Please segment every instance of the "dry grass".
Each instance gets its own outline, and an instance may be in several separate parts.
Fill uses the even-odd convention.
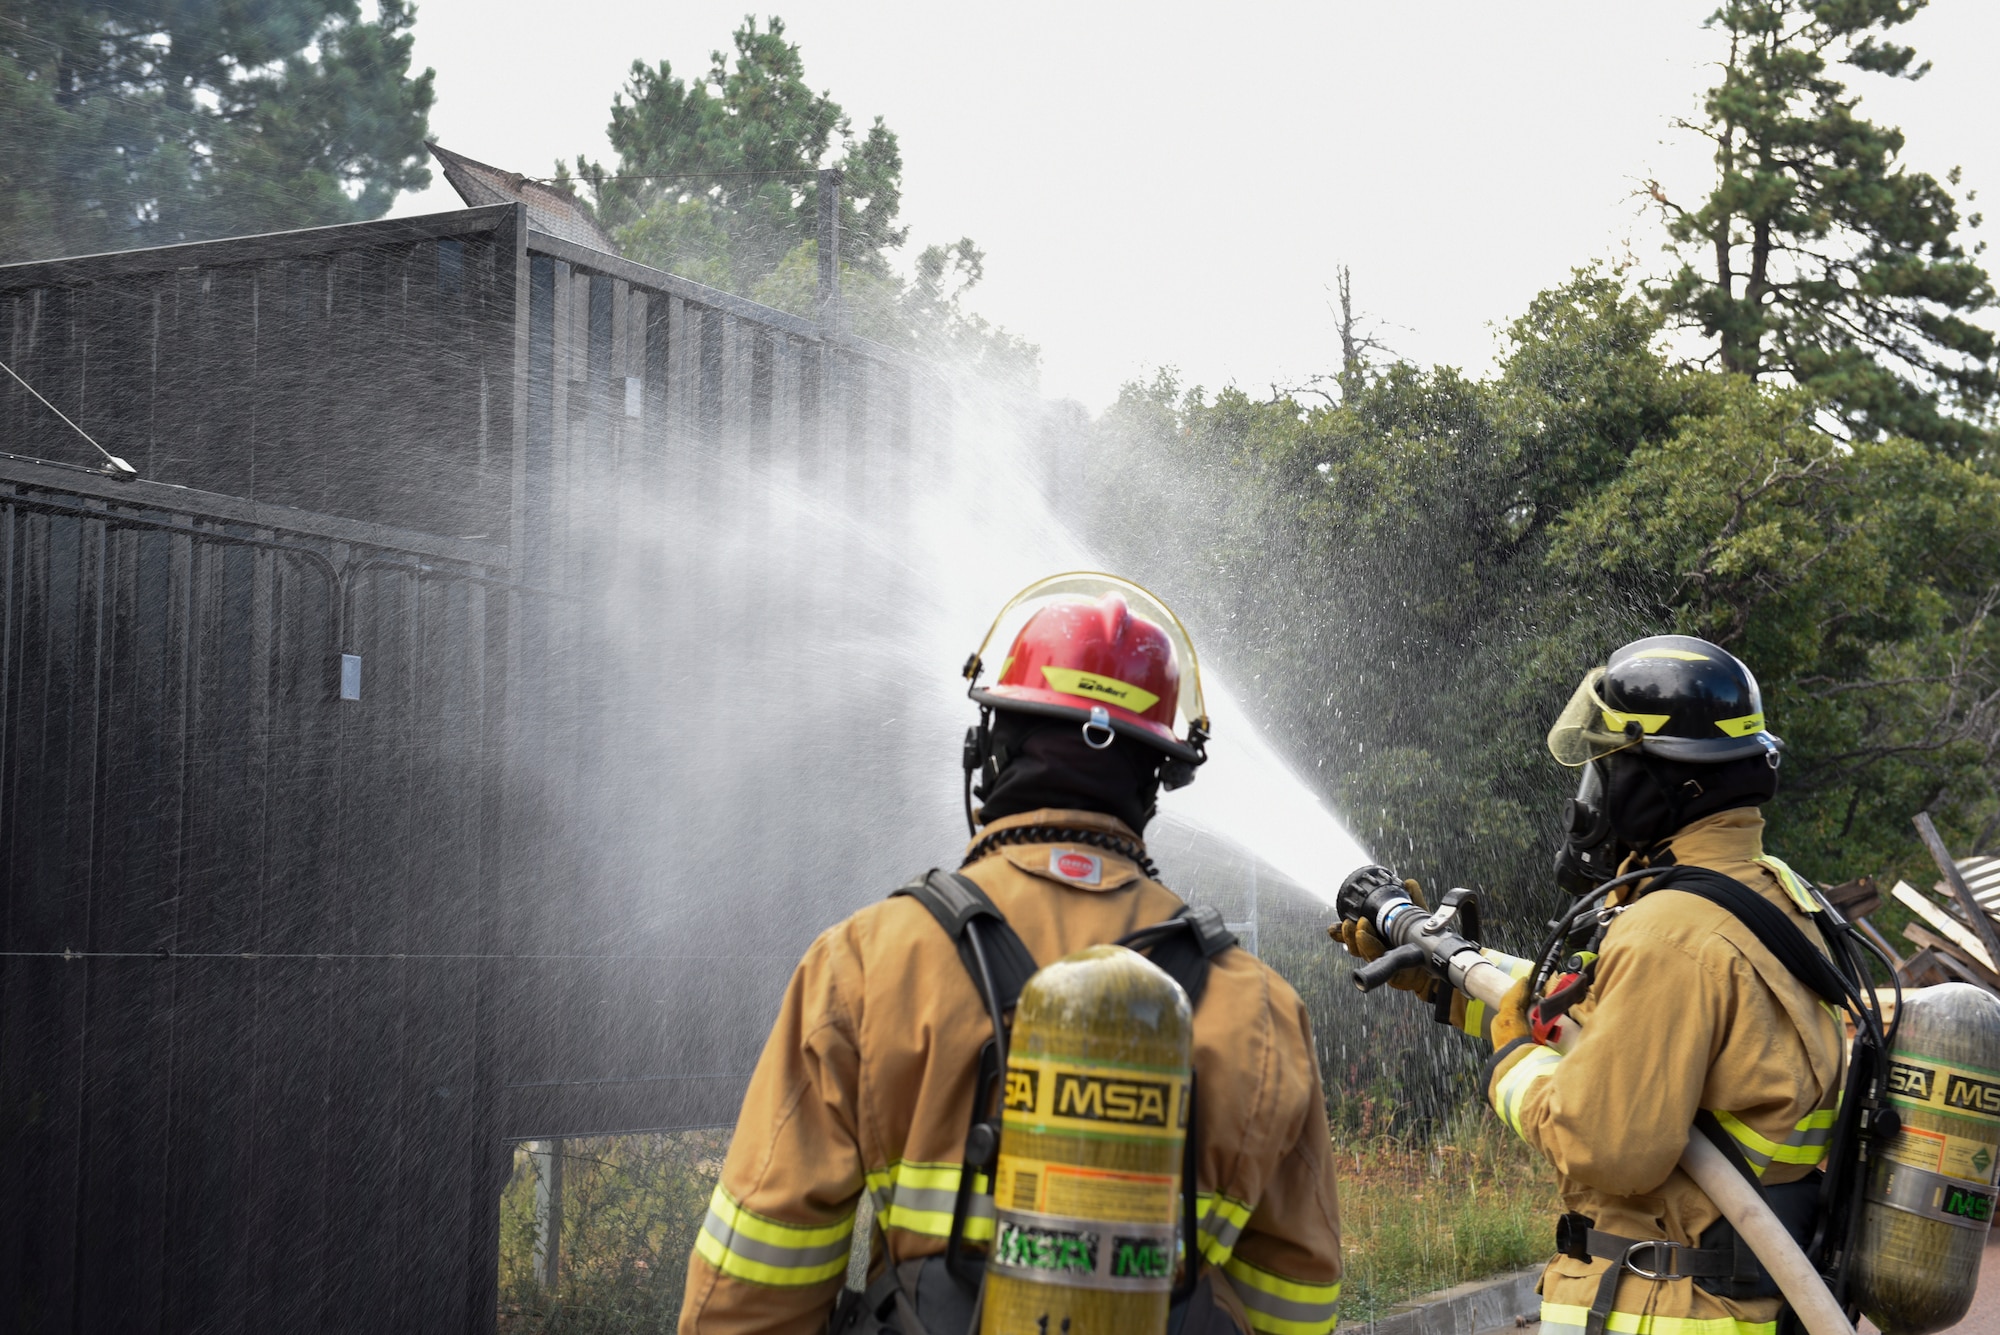
[[[1343,1321],[1369,1320],[1416,1295],[1540,1262],[1553,1253],[1553,1223],[1560,1210],[1552,1169],[1479,1106],[1455,1116],[1445,1135],[1423,1145],[1386,1135],[1349,1138],[1338,1146],[1345,1271],[1341,1304]]]
[[[1540,1261],[1552,1252],[1553,1221],[1558,1210],[1552,1171],[1480,1106],[1464,1109],[1431,1141],[1372,1128],[1396,1124],[1371,1102],[1354,1113],[1336,1146],[1346,1271],[1341,1306],[1343,1320],[1366,1320],[1415,1295]],[[726,1144],[726,1132],[692,1132],[669,1136],[607,1137],[566,1143],[564,1273],[559,1294],[545,1294],[533,1283],[533,1175],[525,1152],[502,1200],[500,1329],[503,1335],[612,1335],[669,1330],[677,1313],[686,1260]]]
[[[672,1330],[679,1311],[687,1261],[727,1147],[726,1131],[690,1131],[657,1135],[633,1135],[567,1140],[564,1144],[564,1216],[559,1289],[551,1295],[538,1287],[532,1270],[536,1243],[534,1167],[527,1152],[517,1152],[514,1173],[501,1199],[499,1335],[631,1335]]]

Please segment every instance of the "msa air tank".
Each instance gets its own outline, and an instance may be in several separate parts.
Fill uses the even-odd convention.
[[[1968,983],[1947,983],[1904,993],[1891,1060],[1888,1099],[1901,1118],[1901,1130],[1872,1161],[1852,1263],[1853,1295],[1861,1310],[1886,1335],[1926,1335],[1957,1323],[1971,1307],[1994,1207],[1996,1174],[2000,1174],[2000,1001]]]
[[[1177,1228],[1181,1215],[1180,1175],[1189,1110],[1192,1021],[1187,995],[1166,973],[1130,949],[1104,944],[1075,953],[1038,971],[1023,988],[1012,1032],[995,1182],[996,1232],[985,1281],[980,1335],[1157,1335],[1165,1330],[1175,1272]]]

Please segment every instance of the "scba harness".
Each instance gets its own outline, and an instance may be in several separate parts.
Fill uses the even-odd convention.
[[[997,1094],[1004,1076],[1011,1017],[1027,982],[1039,967],[1023,941],[981,888],[965,875],[934,869],[892,892],[921,902],[953,942],[991,1020],[994,1034],[980,1048],[971,1117],[945,1254],[887,1264],[865,1291],[844,1290],[829,1323],[832,1335],[971,1335],[977,1331],[985,1258],[963,1248],[979,1180],[990,1196],[999,1152],[1000,1124]],[[1238,943],[1214,908],[1185,906],[1170,918],[1124,935],[1115,942],[1144,954],[1186,992],[1191,1007],[1199,1006],[1215,956]],[[1196,1174],[1199,1130],[1191,1084],[1181,1177],[1185,1271],[1172,1296],[1169,1335],[1228,1335],[1238,1328],[1217,1302],[1195,1246],[1198,1217]]]

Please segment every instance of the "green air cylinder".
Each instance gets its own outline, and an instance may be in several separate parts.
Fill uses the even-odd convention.
[[[1041,969],[1024,986],[1014,1024],[1006,1074],[1002,1131],[995,1175],[996,1234],[986,1274],[980,1335],[1159,1335],[1166,1326],[1175,1266],[1182,1158],[1190,1095],[1191,1013],[1185,993],[1165,972],[1128,948],[1108,945],[1085,949]]]
[[[1852,1263],[1853,1295],[1863,1313],[1886,1335],[1926,1335],[1958,1323],[1972,1303],[1994,1207],[1996,1174],[2000,1174],[2000,1000],[1969,984],[1948,983],[1905,993],[1891,1058],[1888,1097],[1901,1119],[1901,1130],[1872,1162]]]

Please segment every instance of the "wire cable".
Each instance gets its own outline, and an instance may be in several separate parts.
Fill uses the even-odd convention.
[[[0,361],[0,369],[4,371],[102,455],[106,461],[104,472],[123,481],[138,478],[138,471],[120,457],[113,455],[37,390],[7,363]]]
[[[994,831],[982,837],[968,850],[961,863],[962,869],[1003,845],[1077,843],[1106,850],[1132,861],[1150,879],[1159,880],[1159,872],[1140,842],[1107,832],[1061,826],[1035,825]]]

